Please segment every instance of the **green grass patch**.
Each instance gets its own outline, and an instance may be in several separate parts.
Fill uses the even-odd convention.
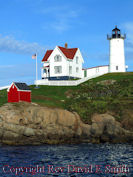
[[[102,113],[106,112],[109,109],[118,112],[119,115],[120,113],[123,108],[122,104],[123,105],[132,107],[133,103],[133,72],[127,72],[125,73],[110,73],[90,80],[77,86],[41,86],[37,89],[36,90],[34,85],[30,86],[32,93],[32,102],[34,102],[41,105],[41,106],[45,106],[55,108],[55,107],[60,108],[67,109],[71,111],[76,111],[85,121],[90,121],[89,118],[94,112]],[[7,103],[7,91],[5,90],[0,90],[0,106],[1,106],[6,103]],[[103,81],[106,80],[116,80],[117,82],[110,86],[97,84],[97,82]],[[116,111],[119,110],[121,111]]]
[[[73,92],[79,89],[80,86],[51,86],[39,86],[39,87],[37,90],[33,84],[31,87],[30,85],[32,92],[32,102],[34,102],[44,106],[53,107],[65,108],[65,102],[70,93]]]
[[[123,73],[110,73],[100,76],[96,78],[94,78],[86,82],[86,83],[92,81],[95,83],[100,81],[107,80],[114,80],[118,81],[124,79],[133,79],[133,72],[127,72]]]
[[[0,90],[0,106],[1,106],[6,103],[7,103],[7,90]]]

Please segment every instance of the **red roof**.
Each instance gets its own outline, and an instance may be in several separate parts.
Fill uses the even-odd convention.
[[[42,62],[45,61],[47,61],[49,57],[53,51],[54,50],[47,50],[42,60]]]
[[[76,53],[78,48],[66,48],[58,46],[58,47],[61,51],[66,57],[67,58],[69,59],[73,59]],[[54,50],[47,50],[42,61],[43,63],[43,61],[47,61],[49,57],[53,51]]]
[[[74,58],[75,54],[76,53],[78,48],[66,48],[58,46],[58,47],[67,58],[72,59]]]

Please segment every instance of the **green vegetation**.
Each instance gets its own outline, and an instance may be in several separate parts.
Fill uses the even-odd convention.
[[[125,73],[114,73],[106,74],[102,76],[90,80],[78,86],[40,86],[40,88],[36,90],[34,85],[30,86],[32,91],[32,102],[38,103],[39,104],[43,106],[52,107],[56,107],[66,109],[70,111],[74,111],[78,113],[81,117],[84,122],[89,123],[90,123],[91,119],[90,118],[92,114],[97,113],[113,112],[118,121],[121,119],[123,109],[128,109],[133,107],[133,72],[129,72]],[[6,90],[2,90],[1,92],[0,90],[0,106],[7,102],[7,92]]]
[[[69,92],[73,91],[73,92],[79,89],[80,86],[76,87],[77,86],[72,87],[74,86],[67,86],[69,87],[63,86],[39,86],[39,89],[35,89],[35,86],[33,85],[31,86],[32,94],[32,102],[38,103],[39,104],[43,106],[54,107],[65,108],[65,102],[67,98],[67,93],[69,96]]]
[[[91,81],[89,83],[87,82],[82,84],[80,88],[77,92],[73,92],[71,98],[66,100],[66,106],[69,111],[73,111],[77,112],[85,123],[90,123],[92,114],[97,113],[113,112],[117,118],[119,120],[122,115],[123,111],[126,107],[131,107],[133,102],[133,78],[131,79],[121,79],[117,81],[111,80],[114,82],[110,83],[112,82],[109,83],[107,79],[106,82],[100,81],[102,82],[96,82]]]
[[[133,72],[128,72],[124,73],[109,73],[93,79],[91,80],[96,83],[97,82],[105,80],[114,80],[118,81],[124,79],[133,79]]]
[[[0,90],[0,106],[1,106],[6,103],[7,103],[7,91],[5,90]]]

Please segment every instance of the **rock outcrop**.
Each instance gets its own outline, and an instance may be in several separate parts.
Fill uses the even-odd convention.
[[[14,145],[24,145],[31,144],[36,145],[49,143],[48,144],[70,143],[74,143],[91,142],[95,143],[106,142],[133,142],[133,133],[126,130],[121,127],[121,124],[115,121],[115,118],[108,114],[97,114],[93,115],[92,120],[92,125],[84,124],[77,113],[72,113],[66,110],[56,108],[52,109],[53,108],[42,107],[33,103],[28,103],[23,102],[19,103],[8,103],[1,107],[0,108],[0,142],[5,144]]]

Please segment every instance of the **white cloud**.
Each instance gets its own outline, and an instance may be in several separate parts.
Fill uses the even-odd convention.
[[[67,30],[73,26],[75,25],[73,25],[74,19],[76,19],[78,16],[78,11],[74,10],[71,10],[70,7],[66,6],[62,7],[64,6],[57,6],[53,7],[50,7],[44,10],[41,10],[41,13],[46,15],[50,15],[52,18],[54,20],[49,22],[51,23],[45,24],[45,27],[43,25],[43,28],[53,28],[55,30],[59,32],[62,32]]]
[[[127,22],[122,25],[128,32],[129,32],[133,31],[133,22]]]
[[[122,26],[121,24],[122,30],[123,28],[126,33],[127,37],[125,41],[125,50],[126,60],[129,61],[127,62],[132,61],[133,57],[133,22],[125,22],[127,23],[123,23]]]
[[[133,22],[126,22],[122,24],[122,26],[121,24],[122,30],[123,28],[126,33],[127,37],[125,41],[125,51],[126,59],[128,62],[132,61],[133,57]],[[130,64],[129,64],[130,66],[132,65]]]
[[[126,46],[127,50],[130,50],[131,47],[133,50],[133,22],[127,22],[123,24],[122,23],[122,28],[126,31],[127,37],[126,42]]]
[[[12,68],[16,65],[0,65],[1,70],[3,68]]]
[[[11,36],[7,36],[3,37],[4,36],[0,35],[0,51],[5,52],[10,52],[20,54],[30,54],[30,55],[36,52],[38,52],[38,54],[43,54],[46,49],[46,47],[44,46],[38,45],[40,44],[33,42],[35,43],[30,43],[23,41],[16,40],[16,39]]]

